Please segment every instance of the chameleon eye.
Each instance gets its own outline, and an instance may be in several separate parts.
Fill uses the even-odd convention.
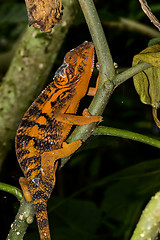
[[[68,52],[65,56],[65,59],[66,63],[70,64],[74,64],[77,60],[77,53],[73,51]]]

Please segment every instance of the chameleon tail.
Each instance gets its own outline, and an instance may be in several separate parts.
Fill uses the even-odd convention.
[[[50,232],[49,227],[48,217],[47,210],[47,203],[44,201],[40,199],[37,200],[39,201],[34,202],[35,207],[36,211],[36,215],[37,221],[40,237],[41,240],[51,240]]]

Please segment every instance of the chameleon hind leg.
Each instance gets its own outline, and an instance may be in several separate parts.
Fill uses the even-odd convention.
[[[49,152],[44,152],[41,157],[41,166],[43,174],[42,175],[42,179],[49,178],[50,178],[51,174],[54,179],[54,185],[55,183],[55,175],[58,164],[58,159],[67,157],[71,155],[73,153],[82,145],[82,141],[81,140],[77,140],[77,141],[72,142],[68,144],[65,142],[63,142],[62,148],[57,149]]]
[[[44,152],[41,156],[41,163],[42,173],[42,178],[45,178],[43,179],[50,177],[50,174],[55,179],[55,174],[58,164],[58,159],[67,157],[74,153],[82,144],[82,141],[80,140],[76,140],[78,141],[74,141],[68,144],[65,142],[63,142],[62,148],[58,149],[48,152]],[[55,180],[54,180],[54,184],[55,184]]]
[[[32,201],[32,197],[30,192],[29,189],[28,183],[25,177],[20,177],[19,182],[22,190],[25,198],[27,202],[31,202]]]

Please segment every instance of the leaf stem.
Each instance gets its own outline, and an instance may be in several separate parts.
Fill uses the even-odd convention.
[[[0,190],[13,194],[19,201],[22,199],[22,191],[19,189],[15,187],[8,184],[7,184],[0,182]]]
[[[113,136],[120,137],[133,140],[136,141],[144,143],[155,147],[160,148],[160,141],[144,135],[142,134],[137,133],[126,130],[109,127],[101,126],[95,129],[93,133],[95,135],[102,135]]]

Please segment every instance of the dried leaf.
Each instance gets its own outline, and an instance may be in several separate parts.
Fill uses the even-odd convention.
[[[28,15],[29,21],[29,25],[33,25],[35,27],[47,33],[50,33],[55,24],[59,23],[61,21],[62,17],[62,0],[25,0],[27,8]]]

